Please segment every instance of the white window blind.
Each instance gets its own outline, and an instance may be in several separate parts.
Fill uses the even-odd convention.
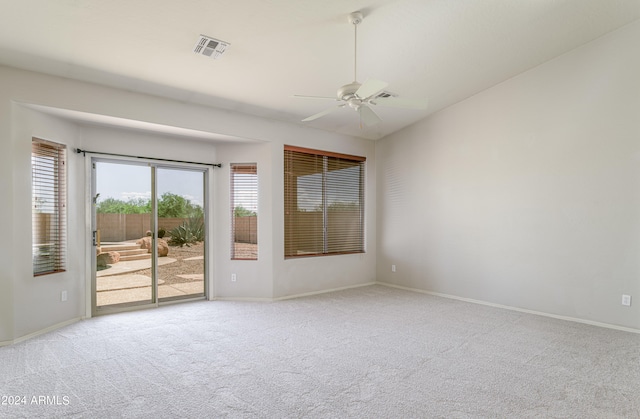
[[[230,193],[232,226],[231,231],[231,259],[257,260],[258,256],[257,250],[258,240],[257,233],[258,211],[258,186],[257,163],[230,163],[231,177]]]
[[[364,252],[364,157],[354,156],[290,146],[285,146],[284,154],[285,166],[285,258]]]
[[[66,146],[59,144],[35,138],[32,141],[32,154],[31,158],[32,172],[32,255],[34,276],[64,271],[66,262]]]

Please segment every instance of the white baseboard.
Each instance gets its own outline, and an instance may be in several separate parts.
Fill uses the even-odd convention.
[[[208,301],[221,301],[242,302],[272,302],[273,300],[272,298],[250,297],[215,297],[212,299]]]
[[[262,298],[258,297],[216,297],[212,300],[217,301],[232,301],[255,302],[273,302],[305,297],[339,291],[356,288],[367,286],[375,285],[377,282],[368,282],[366,283],[360,284],[336,288],[322,290],[304,293],[290,295],[278,297],[271,298],[265,297]]]
[[[336,288],[317,291],[305,293],[291,295],[279,297],[274,298],[273,301],[279,301],[297,298],[310,296],[323,294],[333,292],[340,291],[357,288],[374,285],[377,283],[375,281],[366,283],[348,286]]]
[[[514,311],[568,321],[606,328],[633,333],[640,334],[640,330],[638,329],[621,326],[600,322],[577,318],[553,314],[515,307],[462,297],[419,289],[407,287],[383,282],[375,282],[379,285],[415,292],[451,299],[477,304]]]
[[[75,323],[83,319],[80,317],[69,320],[53,325],[41,330],[19,337],[5,344],[13,344],[22,342],[41,335],[48,333],[67,326]],[[0,346],[2,346],[4,342],[0,342]]]

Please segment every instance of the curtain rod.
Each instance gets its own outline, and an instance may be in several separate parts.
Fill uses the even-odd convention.
[[[79,148],[74,149],[77,155],[81,153],[86,157],[86,153],[112,156],[125,157],[135,158],[148,160],[168,162],[177,163],[183,163],[205,165],[219,168],[223,167],[221,163],[207,163],[195,162],[178,160],[155,158],[129,155],[113,153],[97,152],[79,149]]]

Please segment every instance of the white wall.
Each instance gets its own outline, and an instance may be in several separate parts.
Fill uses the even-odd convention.
[[[225,145],[218,147],[220,161],[224,166],[217,170],[216,182],[217,190],[214,203],[217,214],[216,247],[221,250],[216,253],[215,268],[216,274],[215,295],[219,298],[228,299],[271,299],[273,295],[273,250],[271,238],[273,229],[271,221],[273,217],[272,192],[274,187],[272,183],[271,148],[271,143],[259,144]],[[230,163],[257,163],[258,174],[258,260],[231,260],[231,216],[230,193]],[[231,273],[236,273],[236,282],[231,282]]]
[[[0,104],[0,143],[6,152],[0,153],[0,196],[4,205],[0,205],[0,229],[4,232],[4,236],[12,240],[13,236],[14,199],[13,170],[13,164],[7,164],[9,157],[14,155],[14,144],[12,134],[12,105],[10,101],[4,99]],[[0,344],[11,341],[14,335],[13,326],[13,279],[15,275],[15,266],[12,261],[13,253],[6,251],[8,246],[4,243],[10,240],[0,240],[0,266],[5,268],[0,269]]]
[[[438,113],[425,120],[377,143],[378,173],[378,281],[569,317],[640,329],[640,83],[638,77],[640,73],[640,22],[636,22]],[[633,307],[621,306],[622,293],[636,297]],[[397,273],[391,273],[390,264],[397,264]]]
[[[213,227],[213,297],[266,299],[367,283],[375,280],[375,147],[373,142],[324,132],[304,127],[202,106],[189,105],[176,101],[0,66],[0,141],[10,152],[0,154],[0,192],[8,204],[0,207],[5,239],[0,241],[0,272],[0,345],[84,316],[88,280],[85,254],[89,233],[85,226],[86,184],[84,158],[73,154],[74,147],[98,151],[183,160],[223,162],[223,169],[216,169],[210,186],[213,202],[210,211]],[[367,254],[285,261],[283,255],[283,144],[288,144],[367,156]],[[31,271],[30,168],[30,142],[33,135],[67,144],[69,148],[69,264],[67,272],[34,278]],[[228,162],[257,161],[259,169],[259,261],[229,261]],[[255,140],[249,143],[205,142],[135,130],[90,126],[27,108],[23,104],[36,105],[164,125]],[[62,290],[68,290],[69,301],[62,303],[59,297]],[[237,283],[230,283],[230,272],[238,273]]]
[[[84,266],[82,258],[76,255],[84,255],[84,235],[82,230],[70,225],[76,220],[84,220],[84,209],[75,203],[84,201],[83,176],[84,165],[73,154],[73,147],[77,146],[79,139],[78,127],[71,123],[27,109],[19,105],[14,105],[13,123],[15,147],[13,156],[14,182],[13,207],[14,211],[13,224],[13,238],[8,242],[11,246],[13,274],[14,334],[22,337],[45,326],[53,325],[77,318],[84,307],[84,285],[78,274]],[[31,141],[32,137],[44,139],[67,145],[68,206],[67,213],[69,224],[67,239],[67,259],[66,272],[34,277],[31,256],[31,174],[30,169]],[[61,293],[65,289],[68,294],[68,302],[61,302]]]

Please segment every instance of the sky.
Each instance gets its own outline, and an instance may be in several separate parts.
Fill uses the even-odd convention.
[[[241,206],[249,211],[258,212],[258,207],[257,174],[245,174],[237,173],[232,177],[234,178],[233,195],[233,207]]]
[[[109,197],[126,201],[133,198],[142,198],[149,199],[151,195],[151,168],[143,165],[120,164],[97,162],[96,167],[96,181],[97,191],[100,195],[98,203]],[[203,206],[203,173],[198,171],[178,170],[158,168],[157,175],[157,187],[159,196],[166,192],[174,193],[188,199],[194,204]]]
[[[353,166],[339,170],[330,171],[327,176],[326,198],[329,205],[333,203],[357,203],[360,201],[359,194],[359,176],[360,166]],[[309,175],[299,176],[297,182],[297,204],[299,209],[307,211],[313,211],[322,206],[322,173],[315,173]]]

